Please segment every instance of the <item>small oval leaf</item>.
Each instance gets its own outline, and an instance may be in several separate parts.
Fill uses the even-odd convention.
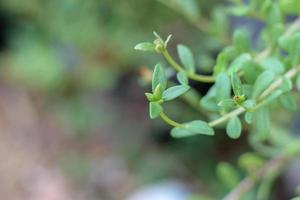
[[[272,82],[274,80],[275,76],[274,72],[268,70],[266,71],[265,71],[258,76],[254,84],[252,96],[254,98],[258,97]]]
[[[188,72],[193,73],[195,72],[195,64],[194,57],[191,51],[187,46],[180,44],[177,47],[179,57],[181,62],[185,68]]]
[[[161,91],[164,91],[167,85],[167,80],[166,76],[165,71],[161,64],[157,64],[154,69],[154,70],[152,78],[152,89],[153,93],[155,89],[160,83],[160,87]]]
[[[152,43],[148,42],[145,42],[137,44],[134,48],[136,50],[146,51],[155,52],[155,45]]]
[[[180,84],[184,85],[188,85],[188,78],[187,74],[183,71],[181,71],[177,73],[177,79]]]
[[[235,116],[235,117],[230,118],[229,122],[227,123],[226,130],[227,133],[230,138],[235,139],[239,138],[241,134],[242,128],[241,122],[240,122],[239,118]]]
[[[162,96],[163,100],[168,101],[172,100],[183,94],[188,91],[190,87],[187,85],[179,85],[171,87],[164,91]]]
[[[149,110],[150,118],[153,119],[158,117],[163,110],[162,106],[157,102],[150,102],[149,105]]]

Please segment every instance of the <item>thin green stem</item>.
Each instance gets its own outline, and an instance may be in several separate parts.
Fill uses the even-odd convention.
[[[202,75],[191,73],[189,73],[187,74],[190,79],[201,82],[205,82],[210,83],[215,81],[215,77],[213,76]],[[168,62],[169,62],[176,71],[184,71],[184,68],[177,63],[172,57],[167,50],[168,49],[165,49],[161,51]]]
[[[174,127],[183,128],[184,126],[184,125],[177,122],[171,119],[163,112],[161,112],[160,115],[163,120],[170,125]]]

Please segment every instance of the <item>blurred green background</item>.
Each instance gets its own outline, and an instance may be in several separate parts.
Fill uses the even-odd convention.
[[[142,186],[165,180],[180,182],[186,187],[191,195],[208,194],[222,196],[225,190],[220,184],[215,174],[216,161],[228,160],[235,162],[234,157],[248,149],[245,138],[233,142],[222,133],[213,138],[200,136],[177,141],[168,136],[169,128],[159,120],[150,121],[144,92],[148,90],[150,71],[155,64],[164,60],[158,55],[151,55],[133,51],[134,45],[142,41],[150,41],[154,38],[152,32],[157,31],[165,38],[170,32],[173,36],[169,50],[174,53],[178,43],[184,43],[190,46],[195,54],[197,63],[203,73],[210,73],[217,54],[229,40],[228,35],[231,31],[230,20],[223,15],[224,2],[215,0],[200,1],[184,0],[125,0],[0,0],[0,139],[0,183],[4,186],[0,190],[1,198],[6,199],[72,200],[93,199],[117,200],[125,199]],[[176,118],[189,119],[197,116],[192,107],[185,105],[181,99],[168,105],[169,113]],[[205,94],[210,85],[193,85],[201,94]],[[223,38],[217,37],[222,33]]]

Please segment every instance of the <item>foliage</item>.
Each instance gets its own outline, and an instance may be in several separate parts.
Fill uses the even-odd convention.
[[[212,16],[208,19],[194,11],[196,1],[187,1],[180,3],[182,1],[164,1],[166,5],[175,6],[171,3],[182,4],[182,10],[188,9],[188,19],[195,23],[199,20],[206,23],[198,23],[197,26],[201,31],[206,33],[208,41],[212,37],[217,37],[222,47],[211,66],[208,75],[203,73],[203,68],[199,68],[191,49],[187,45],[177,44],[177,50],[179,63],[171,55],[168,50],[168,45],[172,42],[170,34],[165,40],[154,31],[155,41],[136,44],[135,49],[164,55],[169,64],[156,64],[152,78],[152,93],[146,93],[149,103],[150,118],[161,117],[166,123],[172,126],[171,135],[176,138],[188,137],[200,134],[213,136],[217,130],[221,130],[233,139],[237,139],[246,134],[255,152],[242,155],[239,160],[240,168],[246,171],[248,178],[240,181],[234,167],[226,163],[221,163],[218,169],[218,174],[231,191],[224,199],[240,199],[248,192],[255,189],[254,185],[259,183],[256,199],[268,199],[272,183],[289,160],[300,154],[300,138],[292,134],[292,130],[286,130],[290,143],[282,142],[274,143],[273,138],[281,134],[272,129],[273,125],[281,123],[276,116],[276,110],[281,109],[292,116],[297,107],[299,94],[300,70],[300,18],[290,21],[289,15],[300,15],[299,1],[295,0],[286,1],[268,0],[262,1],[252,0],[247,3],[239,0],[232,0],[230,4],[216,8],[217,16]],[[185,95],[188,91],[193,89],[191,82],[211,83],[210,89],[201,99],[198,106],[202,109],[202,118],[188,122],[180,123],[170,118],[164,110],[166,102]],[[217,25],[229,25],[231,16],[243,18],[250,18],[254,21],[264,22],[264,26],[260,33],[258,38],[252,38],[253,32],[250,27],[239,27],[230,34],[228,27],[218,29]],[[172,77],[176,73],[177,85],[169,87],[170,82],[174,82]],[[167,75],[165,71],[174,68],[173,75]],[[259,155],[269,159],[266,163]],[[232,34],[231,38],[227,37]]]

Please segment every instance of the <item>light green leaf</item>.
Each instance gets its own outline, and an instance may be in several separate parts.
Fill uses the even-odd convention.
[[[284,66],[282,62],[276,57],[271,57],[269,58],[268,58],[264,60],[260,63],[261,67],[265,70],[270,70],[274,72],[274,73],[278,75],[283,73],[284,71]]]
[[[232,72],[231,77],[231,83],[234,94],[237,96],[243,95],[243,90],[241,81],[237,73],[236,72]]]
[[[187,72],[181,71],[177,73],[177,79],[180,84],[184,85],[188,85],[188,77],[186,73]]]
[[[254,84],[252,97],[255,98],[259,96],[272,82],[274,80],[275,76],[274,72],[268,70],[266,71],[265,71],[259,75]]]
[[[185,137],[192,136],[199,134],[208,135],[214,135],[214,130],[205,122],[200,120],[196,120],[196,121],[189,122],[184,124],[184,127],[177,127],[172,129],[171,132],[172,137],[179,138]]]
[[[254,132],[252,133],[257,134],[257,136],[262,140],[263,140],[267,138],[270,132],[270,119],[269,108],[267,107],[263,107],[259,109],[255,112],[254,119],[254,126],[255,124]]]
[[[155,52],[155,45],[152,43],[148,42],[145,42],[137,44],[134,48],[136,50],[146,51]]]
[[[233,43],[235,47],[236,47],[239,52],[239,53],[243,53],[249,51],[250,47],[250,42],[249,37],[246,32],[238,29],[238,30],[235,31],[233,37]]]
[[[153,93],[158,84],[160,84],[161,89],[163,92],[166,88],[167,84],[167,80],[166,76],[165,71],[161,64],[157,64],[154,69],[154,70],[152,78],[152,89]]]
[[[225,99],[221,101],[218,103],[218,106],[222,107],[226,109],[229,109],[235,107],[236,105],[235,101],[232,99]]]
[[[229,122],[227,123],[226,130],[228,136],[233,139],[236,139],[240,137],[242,130],[242,126],[240,121],[238,117],[234,116],[235,117],[230,118]]]
[[[184,93],[189,90],[190,87],[187,85],[179,85],[171,87],[164,91],[162,96],[163,100],[168,101],[176,98]]]
[[[300,74],[298,74],[296,80],[296,85],[298,90],[300,91]]]
[[[252,112],[246,112],[244,117],[246,122],[249,124],[252,124],[254,113]]]
[[[254,108],[256,105],[256,101],[252,99],[250,99],[246,100],[243,104],[243,105],[246,109],[251,111],[253,108],[254,110]]]
[[[148,101],[154,101],[154,95],[151,93],[145,93],[146,98],[147,96]]]
[[[281,85],[280,88],[283,92],[287,92],[292,90],[293,84],[291,80],[292,79],[286,78],[288,77],[283,77],[283,80]]]
[[[177,47],[179,57],[181,62],[185,68],[188,72],[193,73],[195,72],[195,64],[194,57],[191,51],[187,46],[180,44]]]
[[[292,93],[289,93],[285,94],[281,96],[280,96],[279,100],[282,106],[287,109],[291,111],[297,111],[297,103],[296,99]]]
[[[229,71],[228,71],[230,75],[233,72],[237,72],[241,69],[246,66],[249,61],[251,61],[251,55],[247,53],[244,53],[239,56],[230,64]]]
[[[150,118],[153,119],[158,117],[163,110],[162,106],[157,102],[150,102],[149,105],[149,110]]]
[[[214,131],[213,128],[210,127],[207,122],[205,122],[200,120],[196,120],[194,121],[190,121],[192,122],[185,123],[185,128],[188,129],[188,130],[198,134],[210,135],[214,135]]]
[[[216,171],[217,175],[220,180],[228,189],[232,189],[238,185],[240,181],[240,177],[238,172],[236,168],[230,164],[226,162],[220,162],[217,167]]]
[[[231,89],[230,80],[227,74],[225,73],[221,73],[217,76],[216,81],[216,96],[218,101],[221,101],[225,99],[229,99],[231,95]]]
[[[265,160],[260,156],[254,153],[250,152],[246,153],[245,153],[240,156],[238,162],[239,166],[246,171],[251,174],[254,172],[255,172],[265,164]]]

